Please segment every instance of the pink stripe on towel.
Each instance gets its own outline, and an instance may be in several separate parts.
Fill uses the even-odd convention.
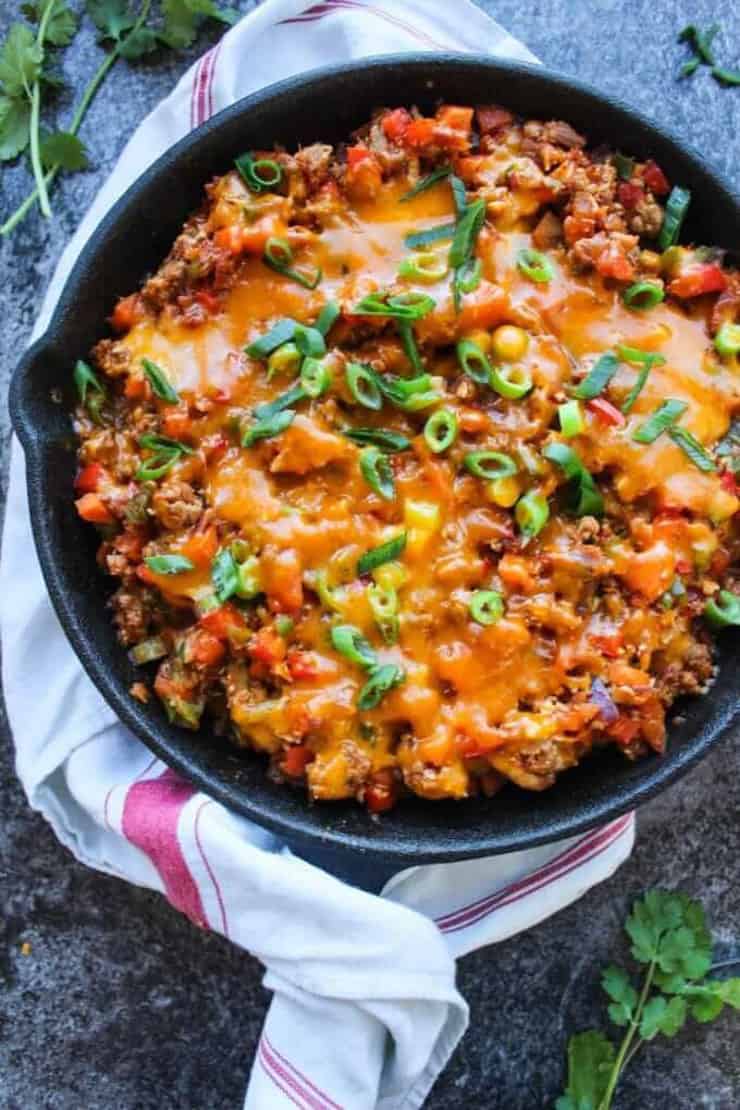
[[[178,824],[184,807],[196,791],[181,780],[170,770],[166,770],[161,777],[133,784],[128,791],[123,808],[122,831],[126,839],[141,849],[150,859],[161,877],[168,900],[200,927],[208,926],[199,891],[185,861],[178,839]]]

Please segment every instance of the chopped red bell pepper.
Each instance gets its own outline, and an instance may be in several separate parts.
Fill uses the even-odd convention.
[[[89,492],[77,499],[75,503],[79,516],[84,520],[91,523],[103,525],[113,523],[114,518],[99,495],[93,492]]]
[[[101,464],[95,462],[89,464],[79,471],[75,479],[74,486],[75,490],[80,494],[96,492],[102,480],[108,477],[108,473]]]
[[[620,182],[617,189],[617,193],[619,201],[626,209],[635,209],[644,199],[645,195],[643,190],[638,184],[631,182]]]
[[[728,282],[727,276],[719,264],[715,263],[705,263],[690,266],[668,285],[668,293],[683,299],[688,299],[708,293],[721,292],[726,289]]]
[[[606,399],[598,397],[587,402],[587,408],[597,416],[602,423],[611,426],[621,426],[625,424],[626,418],[622,412]]]
[[[297,745],[292,745],[285,750],[281,764],[281,768],[285,774],[291,777],[298,777],[304,774],[307,766],[315,759],[315,754],[306,744],[299,744]]]
[[[620,746],[628,746],[637,736],[640,730],[640,725],[638,721],[624,714],[620,714],[619,718],[612,724],[608,727],[607,732]]]
[[[347,148],[346,154],[347,156],[347,163],[350,168],[354,168],[371,156],[371,151],[364,145],[359,144]]]
[[[247,627],[245,619],[235,606],[228,602],[207,612],[200,617],[200,625],[213,635],[220,639],[227,639],[231,633],[243,632]]]
[[[411,121],[411,117],[407,110],[403,108],[399,108],[389,112],[384,116],[381,124],[383,131],[387,138],[396,143],[401,142]]]
[[[736,476],[731,471],[724,471],[720,477],[720,483],[723,489],[733,495],[738,494],[738,489]]]
[[[319,673],[313,653],[294,649],[290,649],[287,655],[287,665],[291,676],[294,680],[309,679],[316,678]]]
[[[365,790],[365,803],[370,813],[377,813],[389,810],[393,807],[396,799],[396,787],[392,772],[388,769],[381,769],[375,773],[372,780]]]
[[[428,145],[434,141],[437,124],[434,119],[426,118],[419,118],[411,121],[406,129],[403,138],[404,145],[409,145],[414,147]]]
[[[668,194],[670,190],[670,183],[661,169],[653,160],[649,160],[645,165],[643,171],[643,179],[648,187],[657,196],[662,196]]]
[[[285,640],[271,626],[262,626],[251,638],[247,646],[247,650],[250,656],[255,662],[264,664],[270,667],[280,662],[284,659],[286,652]]]

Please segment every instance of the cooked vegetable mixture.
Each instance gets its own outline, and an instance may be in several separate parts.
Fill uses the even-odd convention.
[[[630,760],[665,747],[665,711],[679,694],[704,692],[714,674],[709,630],[740,624],[738,499],[740,379],[740,276],[714,247],[679,245],[690,194],[655,163],[594,149],[565,122],[520,121],[504,108],[442,105],[432,119],[402,108],[380,111],[348,146],[248,152],[207,187],[207,201],[187,223],[160,269],[112,312],[113,331],[74,372],[79,396],[77,510],[101,531],[100,565],[121,582],[110,603],[119,637],[143,672],[131,694],[147,701],[150,679],[172,722],[191,729],[210,728],[269,756],[272,774],[322,800],[355,797],[377,813],[409,790],[430,800],[494,794],[507,781],[539,791],[596,747],[615,743]]]

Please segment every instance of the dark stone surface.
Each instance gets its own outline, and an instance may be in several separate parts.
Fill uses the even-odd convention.
[[[0,1106],[9,1110],[210,1110],[240,1107],[246,1077],[267,1003],[258,963],[219,938],[197,931],[157,896],[85,870],[58,845],[45,823],[29,810],[15,780],[7,725],[3,722],[0,773]],[[549,1108],[561,1087],[566,1036],[604,1019],[598,979],[602,964],[625,954],[620,927],[631,897],[652,885],[677,886],[702,899],[710,913],[720,957],[737,957],[740,899],[737,878],[740,743],[737,737],[717,750],[695,772],[640,812],[638,844],[632,859],[611,882],[525,935],[469,956],[459,963],[460,986],[472,1006],[472,1027],[427,1103],[432,1110],[484,1107],[494,1110]],[[730,35],[735,0],[694,0],[689,12],[679,0],[636,5],[626,0],[483,0],[483,5],[548,64],[623,97],[691,142],[737,187],[737,135],[740,118],[740,91],[719,89],[704,70],[688,83],[674,80],[685,50],[674,42],[677,31],[689,17],[699,23],[718,20],[729,30],[717,43],[724,61],[734,63],[740,43]],[[104,87],[85,128],[93,169],[65,180],[55,194],[55,221],[47,226],[34,214],[10,240],[0,243],[0,365],[4,382],[25,339],[60,251],[136,123],[169,89],[191,59],[182,55],[130,69],[121,64]],[[651,1045],[638,1056],[617,1098],[619,1110],[734,1110],[740,1103],[740,1068],[737,1020],[724,1016],[714,1026],[693,1028],[677,1042]],[[98,55],[91,32],[83,32],[65,58],[65,77],[80,85]],[[24,169],[2,170],[2,211],[14,208],[29,186]],[[17,4],[0,0],[0,33],[13,17]],[[61,96],[60,119],[68,118],[68,101]]]

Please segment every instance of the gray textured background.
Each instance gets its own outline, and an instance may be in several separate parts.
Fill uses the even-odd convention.
[[[219,938],[198,931],[157,896],[83,869],[57,844],[44,822],[29,810],[14,777],[10,739],[4,726],[0,754],[0,1109],[9,1110],[237,1110],[268,1000],[257,962]],[[740,891],[737,880],[740,741],[722,744],[692,775],[640,812],[638,845],[632,859],[612,881],[525,935],[462,959],[458,981],[472,1008],[471,1028],[426,1104],[433,1110],[532,1110],[551,1106],[561,1084],[567,1034],[604,1020],[598,980],[602,964],[625,953],[619,929],[632,896],[654,885],[677,886],[705,901],[722,958],[740,955]],[[483,5],[548,64],[620,96],[693,143],[736,188],[740,89],[720,89],[703,70],[689,83],[674,80],[685,51],[674,39],[684,23],[720,21],[726,29],[717,46],[728,65],[740,58],[736,0],[641,0],[480,0]],[[65,180],[54,195],[55,220],[50,226],[33,214],[9,241],[0,242],[0,368],[4,384],[23,345],[59,254],[133,128],[168,90],[195,54],[157,58],[134,69],[120,63],[102,90],[83,130],[93,168]],[[671,1044],[651,1044],[637,1057],[618,1094],[617,1110],[735,1110],[740,1104],[740,1021],[724,1015],[713,1027],[694,1027]],[[100,55],[87,29],[65,56],[65,77],[71,86],[83,81]],[[3,169],[0,212],[13,209],[29,186],[24,167]],[[15,0],[0,0],[0,34],[19,9]],[[4,405],[0,414],[3,450],[8,446]],[[68,118],[68,101],[60,98],[60,119]],[[33,946],[30,956],[20,954],[24,940]]]

